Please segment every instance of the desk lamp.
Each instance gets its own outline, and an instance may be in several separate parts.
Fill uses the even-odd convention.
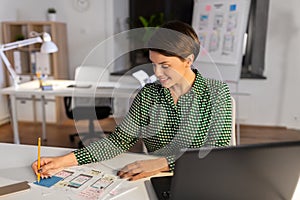
[[[53,53],[58,51],[58,49],[56,45],[51,41],[51,37],[48,33],[44,32],[43,33],[39,33],[32,31],[29,35],[34,38],[31,38],[27,39],[10,43],[0,45],[0,56],[2,59],[13,80],[14,87],[18,88],[17,87],[20,82],[20,76],[15,72],[10,63],[4,52],[5,51],[30,45],[37,43],[43,43],[41,46],[40,52],[43,53]]]

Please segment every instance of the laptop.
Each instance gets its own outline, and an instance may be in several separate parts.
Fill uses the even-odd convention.
[[[276,200],[291,199],[298,182],[300,171],[300,140],[293,142],[288,142],[248,145],[232,147],[209,149],[191,149],[187,150],[177,159],[173,176],[159,177],[152,177],[150,180],[158,199],[163,200],[169,199],[176,200],[211,200],[209,199],[218,200],[242,200]]]

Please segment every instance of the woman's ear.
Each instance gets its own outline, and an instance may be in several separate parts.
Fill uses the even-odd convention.
[[[189,67],[193,64],[194,60],[194,54],[190,54],[186,59],[187,63]]]

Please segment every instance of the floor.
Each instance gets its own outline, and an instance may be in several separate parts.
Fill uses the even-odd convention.
[[[279,127],[272,127],[250,126],[240,125],[240,144],[252,144],[257,143],[276,142],[283,141],[300,140],[300,130],[292,130]],[[68,120],[60,125],[52,124],[47,124],[47,141],[43,141],[43,146],[53,146],[64,147],[77,148],[78,138],[72,143],[69,138],[69,134],[78,132],[76,131],[82,132],[87,132],[87,122],[76,123],[76,127],[72,120]],[[37,145],[37,138],[42,136],[41,132],[42,128],[40,123],[31,123],[19,122],[19,128],[20,138],[21,144]],[[13,132],[10,123],[0,126],[0,142],[13,143]],[[116,124],[115,120],[111,118],[111,119],[102,120],[95,124],[98,128],[100,124],[100,126],[103,130],[108,131],[113,131]],[[137,145],[130,150],[136,152],[141,151],[141,145]]]

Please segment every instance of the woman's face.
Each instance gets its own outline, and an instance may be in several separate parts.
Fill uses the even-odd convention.
[[[185,77],[186,73],[190,70],[191,70],[189,62],[180,60],[178,57],[168,57],[161,54],[157,52],[149,50],[149,57],[153,64],[154,72],[156,76],[160,82],[162,86],[166,88],[170,88],[175,85],[177,84],[181,84],[185,82],[186,82]]]

